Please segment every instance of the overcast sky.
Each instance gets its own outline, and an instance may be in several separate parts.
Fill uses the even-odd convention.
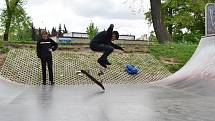
[[[149,26],[144,19],[144,12],[148,11],[150,6],[149,0],[144,0],[144,3],[141,3],[141,0],[53,0],[27,0],[27,5],[24,6],[26,9],[27,14],[31,17],[33,22],[36,27],[45,28],[45,27],[49,30],[51,30],[53,26],[58,28],[59,24],[65,24],[69,32],[86,32],[86,28],[92,20],[99,29],[101,31],[108,28],[111,23],[115,25],[114,30],[118,30],[120,34],[131,34],[136,36],[137,38],[144,34],[148,34],[151,30],[151,26],[149,30]],[[0,0],[0,7],[5,6],[5,0]]]

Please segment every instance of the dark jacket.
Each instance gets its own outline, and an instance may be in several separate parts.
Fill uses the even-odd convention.
[[[52,56],[52,52],[51,54],[50,48],[53,52],[54,51],[57,49],[58,45],[56,42],[49,38],[46,40],[42,39],[37,42],[37,48],[36,49],[38,58],[51,58]]]
[[[95,48],[95,46],[97,46],[99,44],[104,44],[112,46],[113,48],[122,50],[124,49],[119,46],[111,42],[112,36],[113,28],[110,26],[107,31],[103,31],[96,34],[92,40],[90,42],[90,48]]]

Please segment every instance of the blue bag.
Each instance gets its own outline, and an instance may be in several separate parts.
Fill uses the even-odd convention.
[[[127,73],[132,74],[137,74],[138,73],[138,69],[132,65],[130,64],[126,64],[125,67],[125,71],[126,69]]]

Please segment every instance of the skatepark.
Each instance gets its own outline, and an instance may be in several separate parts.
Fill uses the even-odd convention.
[[[12,81],[1,77],[0,86],[0,120],[9,121],[15,120],[24,121],[66,121],[70,120],[77,121],[135,121],[153,121],[151,120],[160,121],[180,121],[184,120],[189,121],[213,121],[215,117],[213,114],[215,110],[214,104],[214,91],[215,87],[213,82],[214,78],[214,61],[213,57],[215,52],[214,50],[215,36],[202,37],[197,49],[192,57],[182,69],[177,72],[158,81],[154,81],[143,84],[138,83],[132,84],[127,83],[125,84],[116,84],[112,83],[104,84],[106,88],[106,91],[102,91],[98,86],[93,84],[87,85],[83,84],[77,85],[66,85],[46,86],[28,85]]]
[[[102,54],[90,51],[67,51],[57,50],[57,52],[53,52],[53,59],[54,85],[46,84],[42,84],[42,74],[41,63],[37,56],[34,48],[14,48],[10,49],[0,71],[0,121],[215,121],[215,104],[214,106],[215,99],[215,38],[215,25],[213,21],[215,12],[214,5],[212,3],[209,9],[214,9],[214,10],[207,13],[206,10],[205,33],[198,42],[197,48],[190,59],[181,69],[172,74],[162,63],[149,53],[136,53],[116,52],[112,53],[108,59],[113,64],[104,69],[96,61]],[[105,90],[103,90],[91,80],[82,73],[76,73],[83,69],[104,85]],[[124,68],[126,64],[134,64],[139,70],[138,74],[134,75],[128,74]],[[99,75],[101,69],[104,74]]]

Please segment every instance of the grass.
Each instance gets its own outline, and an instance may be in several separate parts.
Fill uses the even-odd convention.
[[[36,41],[8,41],[6,42],[3,43],[16,44],[36,44]]]
[[[9,48],[5,48],[4,45],[3,41],[1,39],[0,44],[0,53],[5,53],[9,52]]]
[[[153,55],[159,60],[161,60],[161,57],[170,58],[175,58],[173,59],[177,62],[174,64],[170,64],[164,63],[166,67],[167,67],[169,71],[173,73],[180,69],[190,58],[193,54],[197,47],[197,45],[185,45],[173,44],[165,45],[155,44],[157,45],[152,45],[149,49],[149,53]]]

